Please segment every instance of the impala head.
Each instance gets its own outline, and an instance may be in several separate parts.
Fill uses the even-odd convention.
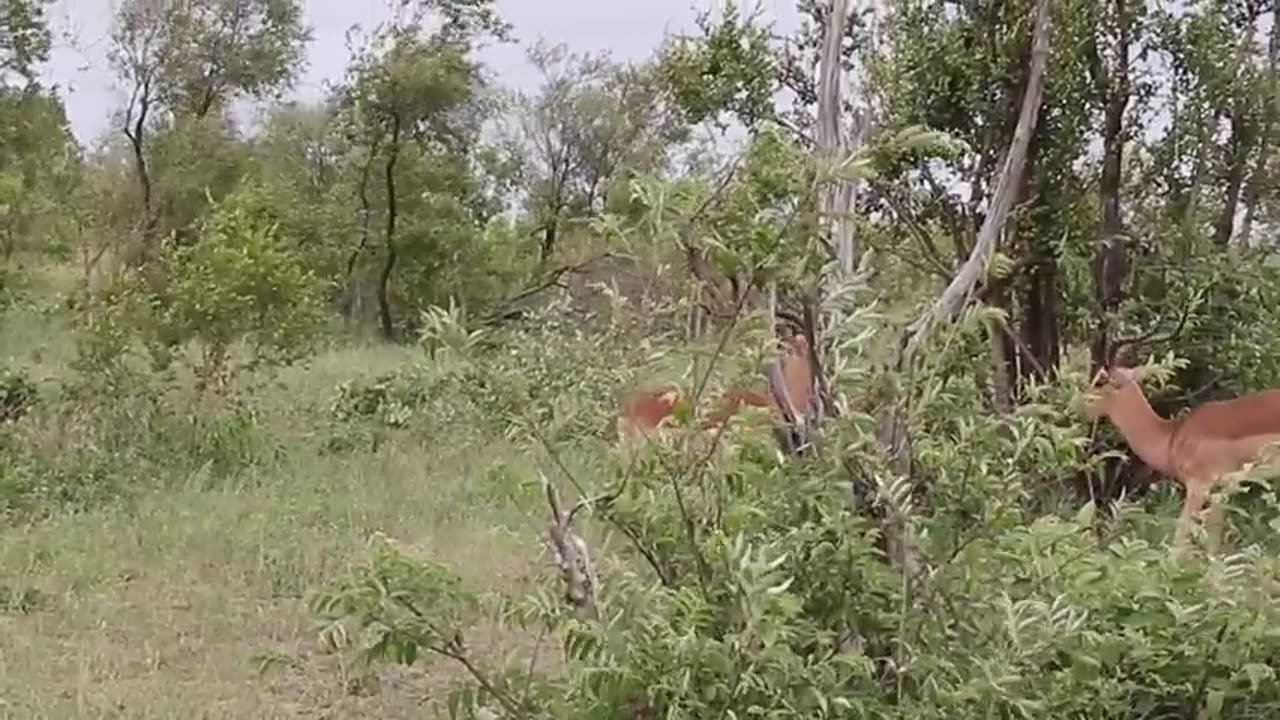
[[[1142,393],[1138,383],[1139,377],[1133,368],[1137,359],[1136,350],[1144,345],[1170,342],[1177,339],[1185,325],[1196,298],[1183,308],[1180,319],[1173,330],[1157,338],[1155,329],[1139,336],[1117,339],[1110,343],[1105,354],[1105,365],[1096,371],[1087,394],[1086,411],[1091,420],[1111,414],[1114,407],[1126,397],[1132,398],[1134,392]]]
[[[1130,391],[1138,386],[1133,369],[1126,367],[1113,365],[1110,369],[1102,368],[1095,374],[1086,397],[1086,413],[1091,421],[1109,415],[1118,399],[1124,396],[1126,390]]]

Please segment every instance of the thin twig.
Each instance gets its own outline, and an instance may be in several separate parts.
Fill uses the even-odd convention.
[[[533,675],[536,668],[542,646],[546,637],[550,631],[550,625],[547,623],[543,623],[534,645],[526,673],[525,684],[523,692],[522,705],[528,706],[532,688]]]
[[[459,662],[485,691],[489,693],[501,704],[507,712],[516,717],[528,717],[528,713],[507,693],[470,661],[461,645],[460,638],[456,637],[444,645],[423,644],[427,650]],[[425,620],[426,616],[406,596],[395,596],[396,602],[420,620]],[[438,628],[428,626],[432,631],[441,635]]]

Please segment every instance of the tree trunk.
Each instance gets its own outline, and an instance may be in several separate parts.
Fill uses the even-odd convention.
[[[395,234],[397,218],[397,200],[395,180],[395,169],[400,149],[401,119],[397,113],[392,116],[392,129],[385,170],[385,176],[387,212],[385,235],[386,257],[378,283],[377,296],[382,334],[386,340],[395,340],[395,331],[389,300],[388,287],[397,259],[397,248],[395,242]]]
[[[544,266],[549,262],[555,250],[558,238],[558,216],[554,216],[545,222],[543,228],[543,237],[541,242],[540,255],[540,263]]]
[[[846,150],[841,135],[840,119],[841,103],[840,91],[841,75],[841,48],[848,11],[848,0],[832,0],[825,28],[818,80],[817,147],[819,155],[832,165],[839,162],[841,153]],[[857,249],[852,227],[846,217],[853,205],[855,188],[851,181],[833,180],[826,186],[821,199],[821,212],[827,222],[839,272],[837,282],[852,276],[856,262]]]
[[[129,106],[130,115],[125,119],[124,133],[130,142],[136,172],[142,196],[143,214],[141,232],[142,248],[138,258],[139,264],[145,261],[150,252],[157,220],[153,208],[153,188],[145,153],[145,130],[151,104],[149,80],[144,80],[135,93],[138,112],[133,116],[133,104]]]
[[[841,52],[849,6],[849,0],[831,0],[825,26],[817,82],[818,93],[816,155],[831,167],[842,161],[844,153],[856,151],[866,127],[861,118],[857,118],[850,147],[846,147],[841,128],[841,86],[843,66]],[[856,201],[856,185],[851,181],[833,178],[823,187],[819,202],[820,217],[827,225],[832,250],[836,263],[836,271],[829,284],[829,292],[838,293],[842,285],[853,277],[857,263],[858,250],[852,224],[848,217]],[[824,418],[826,408],[834,408],[821,359],[822,347],[818,293],[805,293],[801,300],[802,330],[809,344],[816,402],[811,420],[817,426]]]
[[[346,266],[345,285],[345,293],[341,303],[340,312],[346,322],[350,322],[356,293],[354,271],[359,258],[368,244],[370,238],[372,210],[368,191],[368,187],[372,169],[379,147],[379,140],[376,136],[370,146],[369,158],[362,168],[358,189],[360,205],[361,231],[359,243],[349,255]]]
[[[990,207],[969,257],[931,307],[908,327],[895,366],[900,372],[909,368],[916,352],[927,340],[933,327],[938,323],[951,321],[966,305],[986,267],[1004,227],[1023,175],[1028,149],[1039,116],[1052,26],[1049,0],[1037,0],[1033,46],[1029,71],[1018,122],[1003,164]]]
[[[1010,338],[1005,321],[996,317],[986,321],[992,374],[991,383],[992,403],[996,410],[1004,415],[1011,412],[1014,406],[1016,386],[1015,379],[1018,375],[1016,350]],[[985,303],[991,307],[1009,311],[1009,300],[1007,288],[1003,282],[992,286],[992,291],[985,299]]]
[[[1203,118],[1198,139],[1191,180],[1186,192],[1180,220],[1181,232],[1178,238],[1178,258],[1184,260],[1192,255],[1191,242],[1196,233],[1197,217],[1199,210],[1200,196],[1208,166],[1208,150],[1211,143],[1212,131],[1218,124],[1221,119],[1223,110],[1219,108]]]
[[[1115,65],[1106,69],[1102,176],[1100,180],[1101,217],[1099,242],[1095,250],[1092,271],[1098,316],[1091,348],[1091,375],[1105,364],[1110,337],[1110,317],[1118,310],[1123,298],[1123,284],[1129,270],[1129,256],[1124,233],[1121,199],[1124,138],[1124,117],[1130,97],[1129,66],[1130,36],[1130,19],[1126,0],[1113,0],[1118,30]]]
[[[1252,129],[1241,108],[1237,106],[1230,115],[1231,131],[1224,203],[1215,227],[1214,244],[1221,248],[1229,244],[1234,231],[1234,222],[1238,207],[1252,144]]]
[[[1058,279],[1059,273],[1057,248],[1054,242],[1053,227],[1033,216],[1028,228],[1029,234],[1025,241],[1023,269],[1018,278],[1021,291],[1019,329],[1021,352],[1010,356],[1016,361],[1014,391],[1015,399],[1019,397],[1023,381],[1029,378],[1044,381],[1055,377],[1060,355],[1060,325],[1058,309]],[[1042,187],[1036,163],[1033,137],[1018,203],[1030,204],[1037,198],[1044,199],[1054,191],[1050,188]]]
[[[899,376],[909,376],[915,354],[928,340],[932,330],[940,323],[951,322],[973,297],[975,286],[985,273],[1020,187],[1029,146],[1039,116],[1052,31],[1051,0],[1036,0],[1031,56],[1018,120],[1004,160],[991,203],[968,259],[929,309],[912,323],[904,332],[893,367]],[[906,400],[901,390],[895,390],[887,412],[877,434],[881,446],[903,476],[909,476],[911,464],[906,418]],[[886,538],[894,564],[906,573],[914,573],[915,565],[911,544],[909,518],[900,518],[900,528],[892,539]]]
[[[1036,237],[1030,250],[1031,259],[1024,277],[1027,283],[1023,303],[1023,315],[1021,323],[1024,344],[1036,362],[1022,366],[1019,376],[1023,378],[1033,376],[1042,381],[1050,379],[1055,375],[1060,357],[1060,347],[1058,303],[1058,265],[1055,248],[1042,237]]]
[[[1250,245],[1254,217],[1259,200],[1260,188],[1267,182],[1268,170],[1271,152],[1271,139],[1280,109],[1280,13],[1273,18],[1271,38],[1268,47],[1268,84],[1258,151],[1255,157],[1254,168],[1250,176],[1245,192],[1245,212],[1240,232],[1240,243],[1246,247]]]

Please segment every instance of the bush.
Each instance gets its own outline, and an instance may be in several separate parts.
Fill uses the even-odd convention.
[[[1280,654],[1280,565],[1265,548],[1276,544],[1256,528],[1232,556],[1172,555],[1163,545],[1175,515],[1164,508],[1150,514],[1127,502],[1074,509],[1065,482],[1092,469],[1086,425],[1075,414],[1084,370],[1067,367],[1055,383],[1028,388],[1028,401],[1007,416],[983,411],[984,391],[969,375],[948,371],[981,330],[982,317],[973,313],[944,340],[915,380],[912,483],[899,478],[875,451],[870,419],[852,410],[827,425],[813,458],[781,459],[766,433],[738,432],[726,441],[729,452],[706,467],[674,450],[652,447],[632,466],[596,462],[590,447],[568,443],[554,451],[575,453],[565,467],[589,466],[600,475],[578,481],[595,500],[590,516],[620,540],[595,558],[598,588],[595,614],[563,600],[564,578],[548,573],[534,595],[507,596],[465,587],[448,567],[379,540],[368,563],[312,594],[312,610],[329,625],[324,637],[378,662],[457,662],[468,671],[449,697],[450,717],[613,718],[617,717],[1104,718],[1202,716],[1264,718],[1280,709],[1280,684],[1273,669]],[[528,388],[525,394],[476,382],[464,390],[482,413],[519,414],[546,429],[555,421],[521,403],[606,409],[598,392],[626,373],[593,341],[577,344],[560,335],[554,353],[536,350],[551,341],[541,324],[495,339],[455,333],[437,346],[437,369],[449,364],[447,347],[478,347],[466,377]],[[496,613],[510,626],[556,634],[566,649],[565,664],[550,670],[523,656],[501,661],[468,653],[468,630]],[[915,568],[909,573],[887,562],[880,517],[908,518]],[[836,375],[847,395],[876,393],[884,377],[854,369]],[[843,323],[850,358],[877,343],[863,316]],[[872,507],[851,504],[851,488],[869,484]],[[1257,510],[1280,526],[1280,507],[1273,499]],[[556,361],[574,362],[571,380],[552,370]]]
[[[124,373],[110,374],[96,373],[84,378],[73,378],[61,384],[52,399],[6,425],[0,436],[0,513],[31,520],[65,509],[90,509],[131,498],[144,491],[159,487],[216,482],[237,476],[278,459],[274,441],[261,424],[253,407],[240,400],[226,406],[194,408],[194,398],[164,379]]]
[[[292,247],[290,238],[280,236],[276,227],[250,211],[252,184],[242,186],[219,205],[204,222],[197,240],[190,245],[166,244],[157,266],[135,280],[143,282],[125,317],[146,342],[162,366],[173,349],[196,340],[203,354],[195,370],[203,383],[225,389],[237,369],[231,365],[234,346],[244,343],[253,353],[248,365],[289,363],[311,352],[312,342],[325,322],[326,283],[310,270],[306,258]]]
[[[19,420],[29,412],[35,404],[38,398],[38,390],[25,371],[7,369],[0,369],[0,425]]]

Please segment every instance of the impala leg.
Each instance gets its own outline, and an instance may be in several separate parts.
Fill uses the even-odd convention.
[[[1210,503],[1209,510],[1205,517],[1206,539],[1209,552],[1213,554],[1219,553],[1225,543],[1226,521],[1226,504],[1220,500]]]
[[[1195,516],[1204,506],[1208,498],[1210,484],[1190,480],[1184,483],[1185,494],[1183,506],[1175,533],[1174,542],[1175,549],[1180,550],[1185,549],[1188,538],[1188,534],[1195,521]]]

